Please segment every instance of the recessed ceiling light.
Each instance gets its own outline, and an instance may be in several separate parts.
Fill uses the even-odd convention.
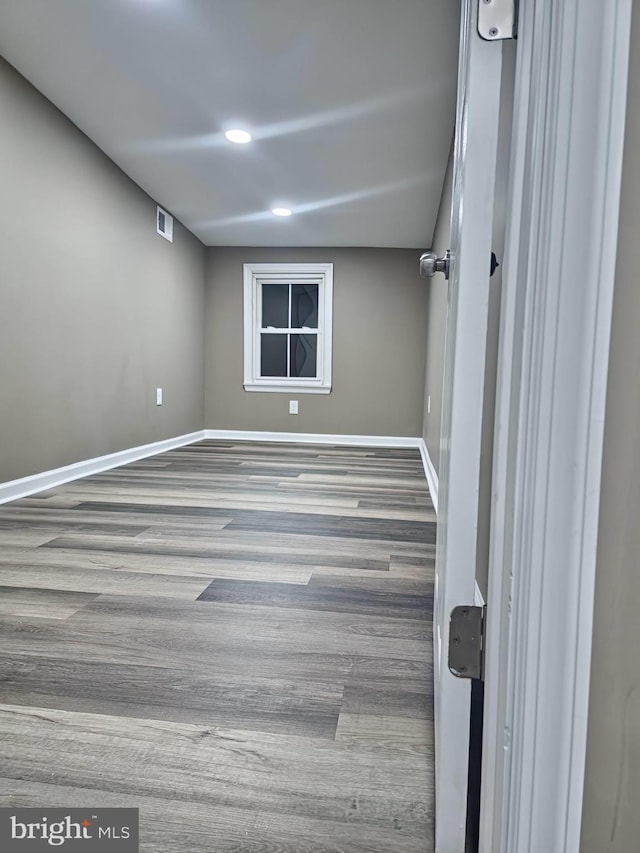
[[[228,141],[238,144],[245,144],[250,142],[252,138],[251,134],[245,130],[239,129],[230,129],[225,132],[225,136]]]
[[[292,213],[291,209],[281,207],[277,207],[272,209],[272,213],[277,216],[284,217],[289,217]]]

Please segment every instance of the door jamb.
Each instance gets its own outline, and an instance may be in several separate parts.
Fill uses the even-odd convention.
[[[602,452],[626,102],[631,0],[537,0],[520,4],[508,214],[504,263],[492,491],[492,520],[488,611],[482,809],[480,850],[486,853],[578,853],[580,846]]]

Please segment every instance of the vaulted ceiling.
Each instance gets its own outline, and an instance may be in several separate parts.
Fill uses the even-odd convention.
[[[0,7],[0,53],[142,187],[208,245],[267,245],[427,247],[437,212],[454,122],[459,5],[453,0],[2,0]],[[232,145],[223,135],[229,127],[246,128],[254,138],[248,145]],[[287,206],[294,214],[284,219],[270,213],[274,206]]]

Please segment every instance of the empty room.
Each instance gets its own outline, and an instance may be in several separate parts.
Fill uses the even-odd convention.
[[[628,0],[39,0],[0,1],[0,851],[90,853],[636,853],[639,833],[640,723],[638,520],[640,509],[640,290],[637,285],[640,182],[640,11]]]
[[[425,473],[424,421],[429,418],[437,448],[441,390],[442,316],[433,311],[433,342],[427,347],[431,295],[417,261],[449,216],[447,171],[455,119],[459,10],[448,2],[374,2],[131,0],[12,0],[0,3],[2,226],[0,342],[0,666],[0,805],[12,813],[11,842],[78,847],[89,837],[113,850],[176,851],[343,851],[347,853],[424,853],[434,846],[434,768],[432,622],[436,516]],[[434,387],[425,395],[428,348]]]

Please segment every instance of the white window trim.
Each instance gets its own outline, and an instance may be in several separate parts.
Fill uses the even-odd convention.
[[[332,377],[332,329],[333,307],[333,263],[279,264],[248,264],[243,265],[244,325],[244,390],[254,392],[330,394]],[[317,362],[319,369],[318,378],[311,379],[278,377],[274,378],[260,378],[259,373],[259,359],[258,334],[260,315],[259,282],[269,278],[275,281],[281,278],[294,278],[320,282],[318,313],[318,339]]]

